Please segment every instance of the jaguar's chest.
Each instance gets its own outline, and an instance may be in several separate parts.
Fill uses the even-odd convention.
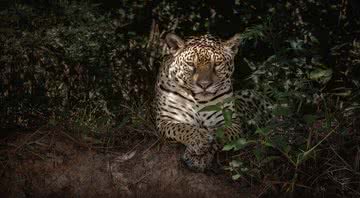
[[[182,123],[186,123],[203,128],[208,128],[217,127],[223,124],[224,120],[223,116],[222,111],[203,111],[205,107],[216,105],[220,104],[227,98],[232,96],[232,93],[219,97],[213,96],[199,100],[192,95],[181,92],[166,91],[160,89],[159,97],[161,98],[159,105],[158,111],[158,115],[165,117],[174,122]],[[225,107],[234,110],[234,104],[230,103],[221,107]],[[208,101],[204,100],[208,98]]]

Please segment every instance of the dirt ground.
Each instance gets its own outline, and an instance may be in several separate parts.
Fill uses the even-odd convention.
[[[0,197],[7,197],[166,197],[256,197],[254,190],[247,187],[242,187],[239,182],[233,182],[227,174],[214,174],[196,173],[186,169],[179,159],[183,148],[179,145],[169,144],[160,146],[156,138],[144,137],[129,141],[124,140],[121,146],[117,148],[107,149],[95,147],[81,142],[64,132],[58,131],[36,131],[38,132],[15,135],[6,138],[2,138],[0,146],[1,162]]]

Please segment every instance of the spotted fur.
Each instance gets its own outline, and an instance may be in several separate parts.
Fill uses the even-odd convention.
[[[216,104],[225,100],[226,98],[233,97],[233,90],[231,77],[234,70],[234,58],[237,53],[240,40],[240,36],[238,34],[225,41],[220,40],[209,35],[189,38],[185,41],[173,34],[166,35],[166,42],[170,49],[171,54],[165,57],[158,76],[156,84],[156,123],[158,131],[165,137],[176,141],[185,145],[186,149],[182,158],[191,169],[202,171],[210,164],[214,156],[214,152],[219,148],[219,144],[215,139],[215,130],[224,124],[224,118],[221,112],[214,111],[210,112],[203,112],[199,110],[207,106]],[[249,91],[245,91],[236,96],[240,98],[237,104],[240,108],[240,111],[235,111],[235,103],[231,102],[225,105],[225,107],[235,112],[233,116],[232,126],[226,128],[224,135],[226,140],[232,140],[238,138],[243,131],[242,123],[243,121],[237,112],[248,111],[252,111],[260,106],[266,104],[260,104],[250,99],[255,95]],[[261,114],[261,112],[245,118],[249,120],[256,120],[257,114]]]

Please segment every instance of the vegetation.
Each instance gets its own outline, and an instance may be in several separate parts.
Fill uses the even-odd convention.
[[[149,103],[152,99],[154,82],[161,58],[164,45],[161,39],[168,32],[175,32],[182,36],[210,33],[223,38],[227,38],[238,32],[242,33],[241,51],[236,60],[235,89],[251,88],[268,95],[278,105],[274,112],[275,118],[265,126],[255,127],[240,139],[225,146],[224,150],[233,152],[234,156],[223,164],[234,180],[246,181],[250,185],[264,185],[264,196],[274,193],[288,193],[294,195],[353,197],[360,196],[360,103],[360,3],[355,0],[332,1],[318,0],[276,0],[222,1],[200,0],[169,1],[163,0],[146,1],[132,0],[102,2],[97,0],[83,1],[48,0],[10,1],[0,11],[0,109],[0,121],[2,129],[36,129],[40,126],[66,123],[69,128],[89,137],[99,137],[121,127],[128,126],[139,131],[154,131],[150,117]],[[96,143],[108,145],[108,141]],[[225,118],[229,112],[224,111]]]

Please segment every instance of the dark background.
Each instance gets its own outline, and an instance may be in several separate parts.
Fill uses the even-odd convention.
[[[358,175],[359,171],[358,156],[359,135],[360,25],[360,3],[356,0],[301,0],[297,1],[283,0],[228,0],[224,1],[212,0],[186,0],[178,1],[156,0],[152,1],[132,0],[121,1],[117,0],[62,1],[58,0],[10,0],[0,2],[0,110],[1,136],[5,137],[15,132],[33,131],[42,126],[57,126],[63,124],[79,127],[91,131],[95,137],[101,136],[103,132],[129,125],[146,130],[152,130],[151,113],[151,104],[157,71],[160,64],[165,46],[162,39],[169,32],[174,32],[183,38],[191,36],[209,33],[226,40],[236,33],[241,33],[242,37],[240,51],[236,58],[234,80],[236,90],[247,88],[254,89],[267,95],[277,103],[287,107],[277,113],[287,121],[280,126],[286,131],[297,130],[295,137],[300,139],[297,145],[289,144],[295,150],[306,150],[308,143],[306,139],[311,130],[318,130],[318,135],[311,145],[315,145],[325,136],[334,123],[341,126],[331,140],[326,139],[319,149],[318,157],[301,168],[310,175],[327,169],[318,162],[335,154],[327,150],[330,144],[353,168],[351,174],[347,172],[339,175],[350,178],[347,188],[342,188],[338,181],[327,178],[312,184],[306,174],[299,176],[298,180],[316,190],[325,184],[331,186],[330,191],[338,195],[356,195],[359,191]],[[274,173],[264,168],[261,175],[256,177],[259,181],[267,175],[287,181],[291,179],[291,174]],[[316,129],[312,128],[314,123],[318,124]]]

